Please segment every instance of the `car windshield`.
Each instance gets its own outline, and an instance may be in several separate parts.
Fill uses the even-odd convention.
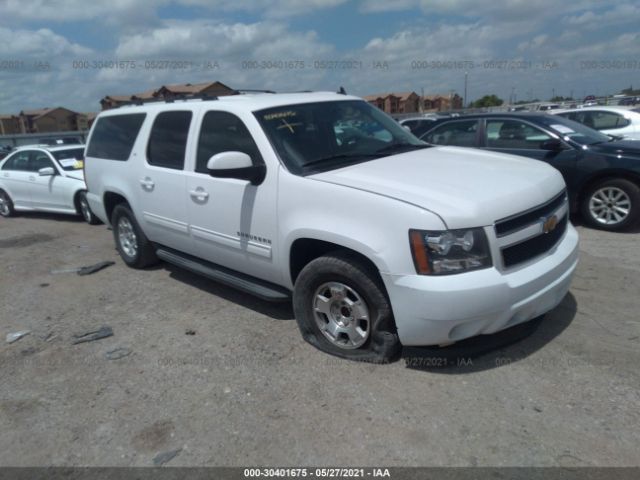
[[[69,149],[53,151],[50,152],[59,164],[63,170],[67,171],[82,170],[84,163],[84,148],[72,148],[74,149]]]
[[[549,118],[545,118],[541,120],[545,125],[553,130],[559,135],[566,140],[571,140],[581,145],[592,145],[612,141],[612,137],[597,131],[582,124],[558,115],[552,116],[550,114]]]
[[[340,168],[345,166],[395,154],[430,147],[420,140],[379,109],[363,101],[350,101],[346,100],[282,106],[259,111],[254,113],[283,162],[292,173],[303,175]]]

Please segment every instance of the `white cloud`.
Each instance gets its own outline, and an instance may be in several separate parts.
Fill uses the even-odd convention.
[[[598,28],[604,26],[612,26],[627,23],[637,23],[640,16],[640,6],[635,4],[618,4],[612,9],[604,11],[596,12],[589,10],[576,15],[566,17],[564,22],[574,27],[581,27]]]
[[[91,53],[91,50],[76,43],[72,43],[62,36],[55,33],[48,29],[31,30],[19,29],[14,30],[12,29],[0,27],[0,55],[4,58],[18,58],[23,59],[27,57],[42,60],[55,61],[57,57],[68,55],[82,55]]]

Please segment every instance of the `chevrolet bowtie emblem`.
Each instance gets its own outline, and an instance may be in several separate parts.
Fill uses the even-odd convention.
[[[542,219],[543,232],[546,234],[552,232],[556,227],[558,223],[558,219],[556,215],[552,215],[550,216],[545,218],[544,216]]]

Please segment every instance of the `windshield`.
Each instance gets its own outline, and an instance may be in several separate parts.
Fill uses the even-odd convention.
[[[356,100],[352,101],[338,101],[289,105],[264,110],[254,113],[283,162],[292,173],[304,175],[343,167],[349,165],[411,150],[429,147],[386,114],[366,102]]]
[[[80,170],[83,168],[84,158],[84,148],[75,148],[71,149],[59,150],[50,152],[59,164],[63,170],[68,171]]]
[[[572,140],[581,145],[592,145],[611,141],[612,137],[599,132],[580,123],[570,120],[558,115],[543,118],[542,122],[566,140]]]

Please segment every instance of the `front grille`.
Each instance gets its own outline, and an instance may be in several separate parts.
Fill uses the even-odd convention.
[[[555,229],[547,234],[543,233],[535,237],[525,241],[502,249],[503,263],[505,267],[511,267],[536,257],[545,253],[555,246],[560,240],[566,231],[568,222],[568,212],[559,222]]]
[[[566,189],[557,196],[545,204],[523,213],[497,221],[494,228],[497,236],[502,237],[526,227],[548,216],[557,210],[567,199]]]

